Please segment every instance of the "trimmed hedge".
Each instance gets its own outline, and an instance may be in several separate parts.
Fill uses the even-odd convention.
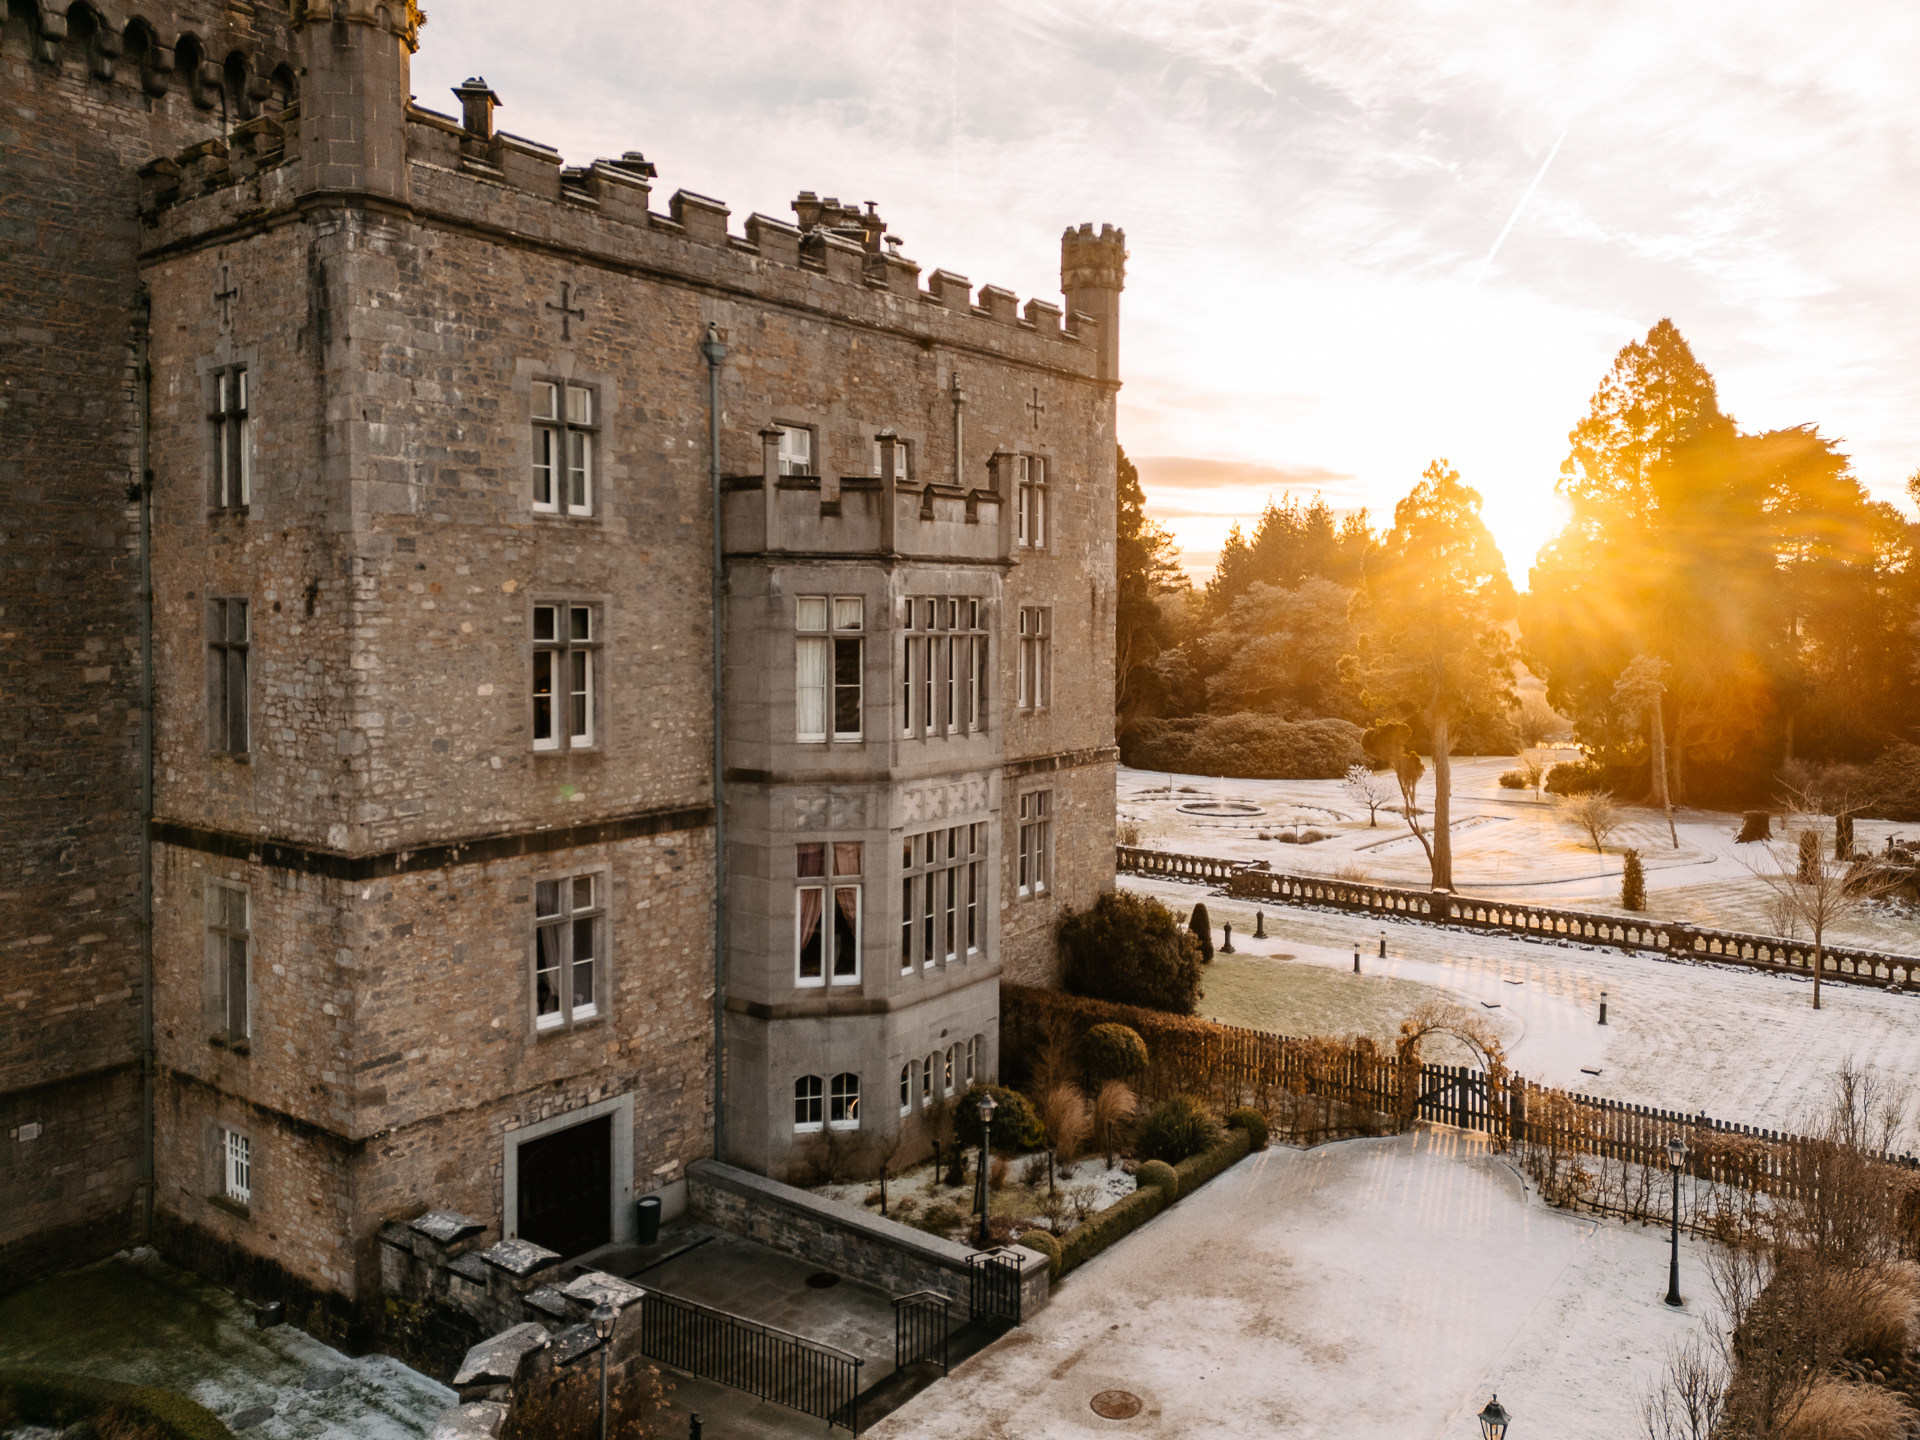
[[[1273,715],[1243,713],[1235,715],[1137,721],[1119,735],[1122,762],[1136,768],[1198,775],[1266,779],[1340,779],[1352,764],[1363,762],[1360,727],[1345,720],[1329,718],[1290,722]]]
[[[1269,1126],[1267,1118],[1261,1111],[1247,1107],[1234,1109],[1227,1117],[1228,1130],[1241,1130],[1248,1133],[1250,1150],[1259,1151],[1267,1148],[1269,1136]]]
[[[0,1370],[0,1416],[61,1429],[114,1407],[160,1429],[172,1440],[234,1440],[232,1433],[213,1413],[182,1394],[157,1387],[132,1385],[85,1376],[34,1369]]]
[[[1042,1230],[1030,1230],[1023,1233],[1014,1244],[1046,1256],[1049,1262],[1051,1280],[1059,1278],[1063,1269],[1063,1249],[1059,1240],[1052,1234]]]
[[[1175,1167],[1160,1160],[1149,1160],[1139,1165],[1136,1177],[1137,1188],[1155,1187],[1165,1191],[1167,1204],[1172,1204],[1178,1199],[1181,1191]]]
[[[1203,1152],[1190,1157],[1174,1167],[1180,1197],[1187,1195],[1250,1153],[1251,1134],[1245,1129],[1232,1129],[1222,1142]]]
[[[1169,1202],[1167,1192],[1156,1186],[1144,1186],[1071,1230],[1061,1245],[1063,1272],[1071,1270],[1096,1255],[1158,1214]]]

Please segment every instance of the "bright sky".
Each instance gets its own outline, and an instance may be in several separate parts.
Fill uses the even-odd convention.
[[[1438,0],[1114,0],[1110,3],[743,3],[644,6],[597,0],[541,8],[430,0],[413,87],[427,107],[456,112],[448,87],[481,73],[503,97],[500,127],[559,147],[573,164],[638,148],[659,165],[656,208],[680,186],[728,201],[736,230],[754,209],[785,219],[798,190],[874,202],[918,263],[1057,300],[1059,232],[1083,221],[1124,226],[1131,255],[1123,313],[1120,436],[1196,576],[1207,573],[1228,526],[1288,490],[1386,517],[1432,457],[1447,457],[1480,491],[1517,583],[1558,518],[1553,488],[1571,429],[1618,348],[1670,315],[1719,382],[1722,404],[1747,430],[1812,422],[1841,439],[1875,497],[1894,500],[1920,461],[1920,333],[1909,292],[1920,210],[1920,7],[1906,1]]]

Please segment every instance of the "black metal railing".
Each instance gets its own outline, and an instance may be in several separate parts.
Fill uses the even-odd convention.
[[[640,1350],[652,1360],[822,1419],[858,1434],[859,1358],[838,1349],[709,1307],[649,1289],[641,1300]]]
[[[968,1256],[971,1273],[970,1311],[973,1319],[1005,1320],[1015,1325],[1021,1323],[1021,1261],[1002,1249]]]
[[[947,1297],[932,1291],[922,1291],[894,1298],[896,1342],[895,1367],[900,1370],[911,1364],[926,1362],[938,1364],[943,1374],[948,1372],[949,1302]]]

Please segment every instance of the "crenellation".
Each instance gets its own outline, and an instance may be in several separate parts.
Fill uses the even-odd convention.
[[[712,244],[724,244],[728,238],[727,221],[730,211],[724,202],[682,189],[675,192],[669,202],[669,217],[682,228],[689,239]]]

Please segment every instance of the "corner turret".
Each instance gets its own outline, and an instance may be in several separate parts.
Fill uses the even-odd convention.
[[[1099,379],[1119,383],[1118,355],[1120,294],[1124,287],[1126,253],[1124,231],[1104,224],[1096,236],[1091,223],[1064,231],[1061,246],[1062,289],[1066,302],[1069,328],[1076,328],[1074,317],[1083,314],[1095,322]]]
[[[301,160],[300,193],[370,194],[405,202],[409,193],[405,116],[410,94],[410,58],[418,42],[420,11],[411,0],[294,0],[293,20],[305,69],[300,98]]]

